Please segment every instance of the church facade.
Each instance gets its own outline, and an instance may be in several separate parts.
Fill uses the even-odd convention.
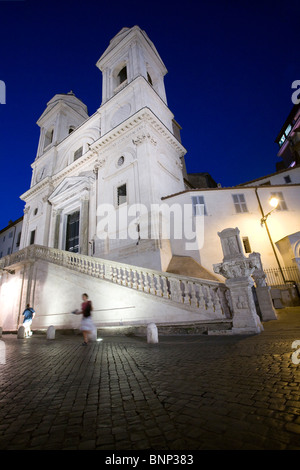
[[[95,114],[89,117],[86,106],[72,93],[55,95],[48,103],[46,109],[37,122],[41,129],[36,159],[33,163],[31,188],[21,197],[25,203],[21,249],[33,243],[92,256],[116,259],[138,265],[146,265],[154,269],[164,269],[167,264],[166,254],[167,250],[153,233],[154,214],[151,208],[160,203],[166,191],[173,193],[184,190],[183,157],[186,152],[180,141],[179,127],[167,105],[164,83],[165,67],[155,47],[144,31],[137,27],[123,28],[113,39],[97,63],[103,75],[102,104]],[[132,234],[129,238],[127,231],[127,207],[131,207]],[[105,214],[110,220],[115,219],[117,224],[105,224]]]

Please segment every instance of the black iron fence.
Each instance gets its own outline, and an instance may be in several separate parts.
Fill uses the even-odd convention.
[[[279,268],[275,268],[265,269],[264,271],[266,275],[266,281],[269,286],[279,286],[288,284],[292,282],[300,283],[300,272],[297,266],[293,266],[289,267],[283,267],[281,272]]]

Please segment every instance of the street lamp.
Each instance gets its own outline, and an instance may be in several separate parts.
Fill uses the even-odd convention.
[[[261,225],[265,224],[268,217],[277,207],[279,203],[279,199],[275,197],[272,197],[269,201],[269,203],[273,209],[265,215],[263,215],[262,207],[261,210],[262,212]]]
[[[258,195],[258,189],[256,186],[255,191],[255,192],[259,205],[262,216],[261,219],[261,226],[265,226],[273,252],[279,268],[282,278],[284,283],[286,283],[282,268],[279,261],[271,236],[267,223],[267,219],[276,208],[277,207],[279,203],[279,199],[275,197],[271,197],[269,201],[269,203],[273,209],[265,215],[262,207],[260,199]]]

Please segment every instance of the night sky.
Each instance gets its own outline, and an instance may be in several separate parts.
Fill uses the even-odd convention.
[[[272,1],[216,0],[212,1],[116,0],[109,1],[93,0],[78,1],[56,0],[0,0],[0,79],[6,83],[6,105],[0,105],[1,206],[0,229],[23,215],[24,204],[20,197],[31,185],[31,164],[36,156],[39,134],[36,122],[46,107],[47,102],[57,93],[67,93],[71,90],[88,106],[90,116],[101,106],[102,86],[101,72],[94,66],[113,37],[124,27],[140,26],[154,43],[168,71],[165,82],[168,104],[176,120],[182,127],[182,143],[187,150],[186,163],[188,172],[208,172],[221,186],[232,186],[276,171],[277,153],[278,149],[274,141],[292,107],[292,82],[300,79],[299,47],[300,43],[300,1]]]

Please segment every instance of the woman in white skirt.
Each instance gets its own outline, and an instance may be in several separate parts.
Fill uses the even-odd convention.
[[[83,345],[86,346],[88,342],[88,338],[92,331],[93,331],[94,327],[91,317],[92,305],[92,301],[88,300],[88,296],[85,292],[82,296],[83,302],[81,306],[81,311],[77,314],[82,314],[82,318],[80,328],[83,334],[83,338],[84,340]]]

